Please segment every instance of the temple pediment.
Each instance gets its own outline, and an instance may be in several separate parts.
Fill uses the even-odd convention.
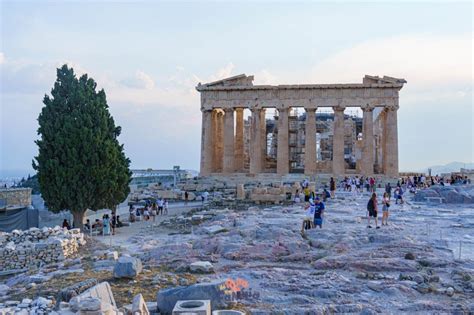
[[[248,76],[244,74],[239,74],[241,75],[238,75],[212,82],[203,84],[199,83],[197,87],[196,86],[197,90],[200,90],[200,88],[205,87],[215,87],[224,86],[222,87],[231,86],[253,86],[253,82],[254,76]]]
[[[363,79],[363,83],[366,84],[403,84],[408,82],[405,79],[401,78],[396,78],[388,76],[383,76],[382,78],[378,76],[365,75]]]

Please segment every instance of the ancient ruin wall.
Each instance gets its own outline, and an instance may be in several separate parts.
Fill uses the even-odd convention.
[[[79,229],[65,230],[58,226],[54,228],[44,228],[42,229],[34,228],[24,231],[15,230],[10,233],[0,233],[0,270],[3,271],[28,269],[42,265],[61,261],[76,254],[80,246],[85,244],[84,236]]]
[[[26,207],[30,205],[31,205],[31,188],[10,188],[6,189],[0,189],[0,201],[6,200],[6,205],[7,207],[11,206]]]

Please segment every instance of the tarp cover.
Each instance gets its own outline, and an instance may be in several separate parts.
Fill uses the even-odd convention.
[[[26,230],[32,227],[38,227],[39,221],[39,211],[36,209],[21,208],[23,209],[3,211],[0,212],[0,231],[6,232],[10,232],[15,229],[22,230]]]

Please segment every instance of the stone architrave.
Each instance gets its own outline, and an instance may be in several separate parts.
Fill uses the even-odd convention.
[[[374,171],[374,140],[373,117],[373,113],[374,107],[366,106],[362,107],[363,113],[363,146],[361,164],[361,174],[364,176],[369,176],[373,175]]]
[[[236,118],[235,139],[235,158],[234,162],[235,166],[235,170],[238,172],[242,172],[244,169],[244,118],[243,114],[244,110],[243,108],[236,108],[235,111]]]
[[[234,158],[235,154],[234,147],[234,109],[225,109],[224,122],[224,127],[223,134],[224,141],[223,148],[224,146],[223,159],[223,172],[228,174],[235,172]]]
[[[345,108],[337,106],[333,108],[334,111],[333,144],[332,171],[334,175],[340,175],[345,173],[344,148],[344,112]]]
[[[398,106],[394,106],[386,109],[386,113],[385,126],[384,126],[386,137],[385,141],[384,164],[384,171],[385,175],[392,177],[398,177],[398,137],[397,116]]]
[[[262,154],[261,145],[261,130],[260,125],[261,127],[260,121],[261,117],[260,113],[261,109],[257,108],[250,109],[252,113],[251,120],[251,134],[249,148],[250,148],[249,152],[250,158],[250,174],[259,174],[262,170],[262,161],[261,152]]]
[[[305,132],[305,166],[304,171],[306,175],[310,175],[316,173],[316,121],[315,108],[311,109],[305,109],[306,113]]]
[[[277,174],[284,175],[289,173],[289,123],[288,118],[289,112],[289,108],[278,108],[279,115],[278,118],[278,137],[277,142],[278,140],[277,149]]]

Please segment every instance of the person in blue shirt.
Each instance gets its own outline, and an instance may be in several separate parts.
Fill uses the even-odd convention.
[[[323,218],[323,214],[325,209],[325,205],[324,204],[319,198],[320,197],[316,197],[315,200],[315,206],[314,219],[314,223],[315,227],[318,226],[321,228],[322,228]]]

